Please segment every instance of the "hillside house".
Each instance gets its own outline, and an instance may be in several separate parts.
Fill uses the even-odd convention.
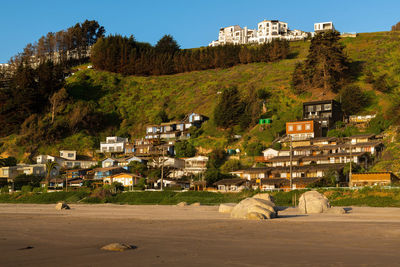
[[[111,136],[113,137],[106,137],[106,142],[101,142],[100,145],[100,152],[103,153],[124,153],[125,151],[125,147],[128,142],[128,138],[126,138],[115,136]]]
[[[70,169],[65,171],[65,176],[68,180],[77,179],[82,179],[86,178],[87,175],[90,171],[90,169]]]
[[[128,187],[136,185],[142,177],[141,176],[130,173],[118,173],[110,176],[104,177],[103,178],[103,183],[106,184],[112,184],[113,182],[117,182],[121,183],[124,187]]]
[[[15,166],[11,166],[1,167],[0,170],[0,179],[4,180],[8,182],[12,182],[18,175],[24,174],[28,175],[43,176],[43,178],[46,174],[46,165],[44,164],[18,164]],[[57,176],[58,172],[56,169],[53,174]]]
[[[76,151],[72,150],[61,150],[59,151],[60,153],[60,157],[67,160],[72,160],[72,161],[76,160],[77,156],[77,155]]]
[[[92,177],[96,180],[103,180],[103,178],[111,177],[113,175],[121,173],[127,172],[126,170],[120,167],[116,166],[116,167],[98,168],[97,168],[93,170],[94,176]]]
[[[279,152],[279,151],[272,148],[268,148],[262,151],[263,155],[264,156],[256,156],[255,159],[256,162],[264,162],[269,159],[274,157],[278,156]]]
[[[304,121],[286,122],[286,134],[292,141],[295,140],[305,140],[317,137],[321,137],[322,135],[322,130],[319,122],[312,120],[308,120]]]
[[[372,173],[362,173],[356,174],[354,172],[351,176],[351,181],[349,186],[353,187],[362,186],[376,186],[376,185],[380,186],[389,185],[393,183],[399,183],[400,181],[400,180],[397,176],[390,172],[374,172]]]
[[[189,189],[190,187],[190,182],[188,181],[176,179],[163,178],[162,182],[163,184],[163,188],[174,187],[179,187],[182,189]],[[161,179],[158,179],[158,180],[154,182],[153,187],[156,188],[161,188]]]
[[[196,175],[198,175],[204,173],[207,169],[208,157],[204,156],[197,156],[195,157],[187,158],[183,158],[184,162],[184,169],[183,171],[185,176]]]
[[[216,186],[218,191],[223,192],[239,192],[245,189],[249,188],[249,184],[250,184],[247,180],[239,178],[234,178],[236,179],[225,179],[218,181],[214,183],[214,186]]]
[[[333,127],[335,123],[339,121],[343,121],[343,114],[340,103],[334,100],[324,100],[320,101],[315,101],[307,102],[303,103],[303,120],[315,120],[319,122],[321,126],[325,131],[329,128]]]

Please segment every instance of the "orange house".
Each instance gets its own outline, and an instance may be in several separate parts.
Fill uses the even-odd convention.
[[[292,137],[292,140],[298,141],[299,140],[306,140],[311,138],[320,137],[322,136],[322,132],[321,127],[319,122],[312,120],[306,120],[304,121],[287,122],[286,125],[286,132],[287,136]]]

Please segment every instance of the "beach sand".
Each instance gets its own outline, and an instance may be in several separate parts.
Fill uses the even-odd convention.
[[[218,206],[187,207],[148,205],[139,206],[104,204],[87,205],[81,204],[70,204],[71,210],[56,211],[54,204],[45,205],[29,204],[0,204],[0,266],[242,266],[400,266],[400,208],[392,208],[352,207],[348,214],[331,214],[299,215],[296,209],[288,208],[279,212],[280,218],[263,221],[251,221],[230,219],[229,215],[218,213]],[[101,250],[102,245],[117,242],[133,245],[137,249],[121,252],[113,252]]]

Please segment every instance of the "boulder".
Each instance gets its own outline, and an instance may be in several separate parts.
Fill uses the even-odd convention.
[[[65,209],[68,210],[71,208],[64,202],[59,202],[58,204],[57,202],[56,208],[55,206],[56,210],[61,210]]]
[[[119,243],[112,243],[107,245],[101,248],[102,250],[115,251],[120,251],[120,252],[131,249],[136,248],[130,245]]]
[[[326,212],[330,207],[330,204],[328,200],[325,196],[321,194],[316,191],[309,191],[304,193],[300,196],[298,208],[299,212],[303,214],[313,214]]]
[[[273,202],[274,202],[274,199],[270,194],[266,193],[259,193],[253,196],[253,198],[256,198],[266,200]]]
[[[192,206],[201,206],[200,202],[196,202],[192,204],[190,205]]]
[[[237,204],[232,210],[231,214],[231,218],[248,219],[258,219],[256,220],[271,219],[277,217],[277,208],[273,202],[268,200],[257,198],[246,198]]]
[[[345,214],[346,212],[347,211],[343,208],[339,207],[332,207],[330,208],[326,211],[326,212],[334,214]]]
[[[189,205],[185,202],[181,202],[179,203],[175,206],[182,207]]]
[[[219,212],[222,213],[231,213],[232,209],[234,208],[236,204],[234,203],[222,203],[224,204],[220,204],[219,208]]]

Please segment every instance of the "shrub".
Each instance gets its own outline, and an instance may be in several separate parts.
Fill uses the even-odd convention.
[[[9,187],[10,186],[6,185],[2,187],[1,186],[0,193],[9,193]]]
[[[260,142],[254,142],[249,144],[246,149],[246,152],[248,156],[256,156],[260,155],[265,148]]]
[[[23,187],[22,185],[21,191],[24,193],[32,192],[32,188],[33,190],[32,186],[28,185],[24,185]]]

